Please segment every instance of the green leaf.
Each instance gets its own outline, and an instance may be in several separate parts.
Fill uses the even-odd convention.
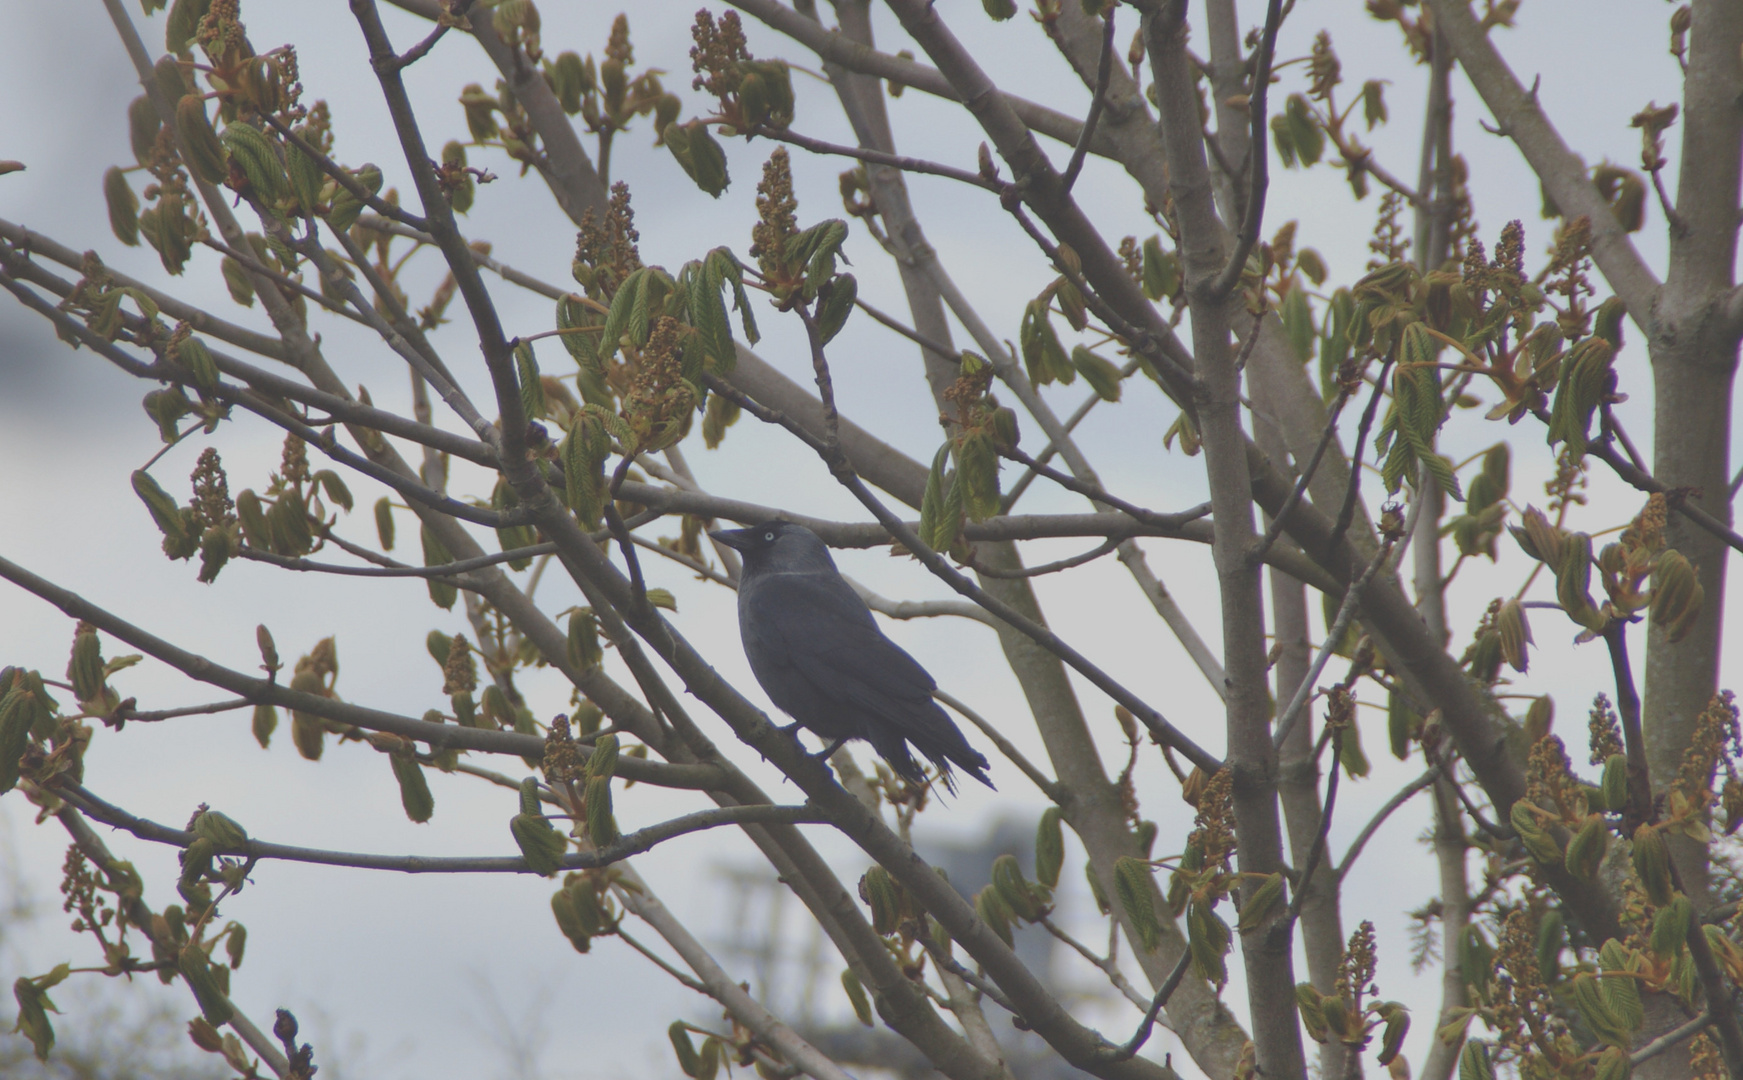
[[[1279,314],[1285,335],[1299,361],[1305,363],[1312,359],[1316,334],[1313,319],[1313,314],[1304,288],[1292,288],[1284,297],[1279,307]]]
[[[630,324],[644,284],[650,272],[644,267],[632,272],[620,285],[610,304],[610,308],[601,333],[598,354],[602,361],[616,352]]]
[[[1145,951],[1154,951],[1160,938],[1161,927],[1154,908],[1151,869],[1145,861],[1128,856],[1122,856],[1115,863],[1115,885],[1117,897]]]
[[[760,337],[743,283],[742,266],[729,250],[723,247],[714,249],[706,258],[710,266],[718,265],[722,279],[732,286],[734,298],[734,310],[740,314],[742,328],[748,344],[755,345]]]
[[[828,294],[819,305],[816,319],[818,326],[819,344],[826,344],[838,334],[853,311],[857,294],[857,283],[853,274],[842,274],[832,280],[828,287]]]
[[[520,342],[513,351],[523,412],[528,421],[543,420],[546,414],[546,405],[538,363],[532,347],[528,342]]]
[[[1325,136],[1313,114],[1309,103],[1303,94],[1293,93],[1287,99],[1284,112],[1284,118],[1294,152],[1304,166],[1311,166],[1319,161],[1324,150]]]
[[[428,525],[424,524],[419,528],[425,567],[440,566],[454,561],[452,556]],[[452,609],[458,597],[457,587],[451,583],[431,577],[426,579],[427,590],[432,601],[438,606],[446,610]]]
[[[1045,810],[1038,825],[1036,842],[1035,871],[1037,881],[1051,889],[1057,889],[1063,860],[1062,812],[1058,806],[1051,806]]]
[[[1000,508],[1000,497],[998,477],[999,459],[990,437],[983,432],[966,434],[957,450],[957,469],[952,487],[961,493],[961,503],[970,520],[979,522],[997,514]]]
[[[920,538],[923,544],[935,551],[946,551],[953,545],[961,527],[961,495],[956,489],[955,476],[946,477],[945,470],[949,462],[951,444],[947,441],[935,455],[929,471],[921,507]]]
[[[691,265],[687,284],[689,319],[698,334],[706,358],[712,362],[716,371],[730,371],[735,363],[736,357],[729,319],[721,291],[724,282],[720,268],[714,260],[709,259]]]
[[[1110,361],[1082,345],[1077,345],[1071,351],[1071,362],[1076,371],[1082,374],[1089,385],[1103,401],[1116,402],[1121,398],[1121,370]]]
[[[856,974],[850,968],[842,970],[841,981],[857,1018],[866,1027],[874,1026],[872,1009],[862,984]]]

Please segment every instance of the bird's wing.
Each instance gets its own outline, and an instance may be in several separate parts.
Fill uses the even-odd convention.
[[[936,684],[922,666],[881,632],[862,601],[839,579],[829,583],[810,575],[770,575],[757,582],[753,601],[763,617],[755,620],[758,636],[766,636],[770,652],[784,656],[793,669],[827,698],[856,705],[893,720],[914,702],[928,700]]]

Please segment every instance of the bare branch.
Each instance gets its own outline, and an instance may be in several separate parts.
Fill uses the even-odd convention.
[[[1283,0],[1269,0],[1266,20],[1255,60],[1255,71],[1248,97],[1251,128],[1248,156],[1249,188],[1244,215],[1228,262],[1209,287],[1210,295],[1219,300],[1229,295],[1238,283],[1249,255],[1257,241],[1262,226],[1269,180],[1269,154],[1266,106],[1278,31],[1283,17]]]
[[[1061,179],[1062,189],[1069,193],[1081,171],[1089,146],[1093,140],[1096,128],[1106,104],[1106,97],[1112,70],[1115,32],[1114,12],[1117,6],[1110,6],[1103,15],[1104,35],[1097,67],[1097,75],[1090,109],[1085,119],[1083,129]]]
[[[993,742],[997,749],[1033,782],[1039,790],[1057,802],[1066,796],[1065,789],[1028,760],[996,727],[960,700],[941,690],[934,690],[933,695],[968,720]]]
[[[597,869],[647,851],[675,837],[729,825],[764,824],[826,824],[821,812],[810,806],[751,805],[722,807],[691,813],[625,835],[608,846],[562,855],[560,870]],[[380,855],[300,847],[250,839],[243,844],[217,850],[222,855],[409,873],[536,873],[521,856],[440,857]],[[47,788],[89,817],[125,831],[144,840],[184,848],[193,843],[197,834],[143,819],[109,803],[79,785],[62,783]]]
[[[1390,816],[1423,789],[1431,785],[1439,774],[1437,770],[1430,769],[1406,785],[1381,807],[1359,833],[1336,868],[1336,877],[1340,880],[1345,876],[1372,837]]]

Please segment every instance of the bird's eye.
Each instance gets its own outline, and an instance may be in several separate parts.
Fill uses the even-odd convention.
[[[775,533],[772,531],[764,533],[764,540],[771,543],[775,541],[776,537]]]

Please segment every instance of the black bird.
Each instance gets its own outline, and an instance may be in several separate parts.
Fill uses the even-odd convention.
[[[752,528],[716,531],[709,535],[742,553],[744,562],[737,600],[742,643],[754,675],[774,704],[830,744],[823,758],[848,739],[866,739],[902,780],[922,784],[925,777],[909,746],[932,761],[948,791],[955,792],[952,762],[989,787],[987,759],[973,748],[932,696],[937,684],[919,663],[882,633],[867,606],[840,575],[825,544],[810,529],[779,520]]]

